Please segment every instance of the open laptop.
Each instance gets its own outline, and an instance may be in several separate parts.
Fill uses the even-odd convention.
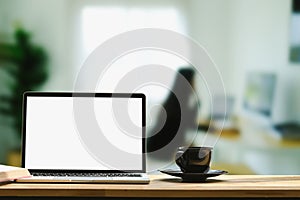
[[[33,177],[18,179],[17,182],[71,182],[104,183],[149,183],[149,179],[146,173],[145,144],[145,95],[138,93],[133,94],[123,93],[88,93],[56,92],[27,92],[24,95],[23,108],[22,167],[28,168]]]

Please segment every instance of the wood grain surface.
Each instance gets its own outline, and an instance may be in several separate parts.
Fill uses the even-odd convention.
[[[184,183],[178,178],[166,175],[150,175],[151,180],[150,184],[145,185],[133,184],[33,184],[15,183],[5,184],[0,186],[0,196],[46,196],[53,197],[57,196],[66,197],[186,197],[268,197],[300,197],[300,176],[280,176],[244,175],[222,175],[218,177],[207,179],[207,181],[203,183]]]

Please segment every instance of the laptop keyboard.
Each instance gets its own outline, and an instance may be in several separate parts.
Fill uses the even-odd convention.
[[[133,173],[86,173],[66,172],[55,172],[51,173],[39,172],[33,172],[32,175],[35,176],[65,176],[82,177],[141,177],[141,174]]]

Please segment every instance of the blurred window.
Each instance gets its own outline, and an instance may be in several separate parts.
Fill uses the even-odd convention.
[[[111,7],[90,6],[83,8],[81,16],[82,37],[83,47],[83,54],[86,56],[99,45],[108,39],[120,33],[140,28],[157,28],[168,29],[180,32],[184,32],[184,29],[181,17],[178,11],[174,8],[154,8],[150,9],[142,8],[135,8]]]
[[[186,33],[184,19],[182,13],[174,7],[138,7],[132,8],[128,7],[98,6],[87,6],[82,8],[80,19],[81,38],[80,59],[83,62],[93,50],[107,40],[121,33],[141,28],[159,28],[171,30],[184,34]],[[164,51],[154,50],[148,50],[136,51],[117,59],[105,72],[105,76],[102,77],[97,89],[103,91],[112,91],[120,79],[136,67],[152,64],[157,64],[169,67],[174,69],[174,75],[179,66],[188,65],[185,61],[177,56]],[[152,84],[141,88],[138,92],[151,93],[151,97],[150,101],[161,101],[166,97],[169,92],[167,88]],[[172,82],[175,75],[167,77],[170,87],[172,86]],[[98,66],[102,68],[107,66]]]

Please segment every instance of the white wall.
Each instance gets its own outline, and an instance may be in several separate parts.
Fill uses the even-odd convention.
[[[232,0],[233,9],[232,10],[234,14],[230,20],[233,22],[233,28],[231,34],[230,43],[232,44],[231,59],[231,64],[237,72],[235,78],[236,84],[235,88],[238,92],[240,99],[243,92],[245,73],[251,69],[274,72],[278,75],[278,79],[275,97],[273,119],[274,123],[292,120],[300,120],[299,113],[300,99],[298,94],[300,81],[299,77],[300,73],[300,66],[291,66],[288,60],[289,52],[290,23],[291,9],[291,1],[287,0],[280,0],[275,2],[271,0]]]
[[[289,46],[291,0],[280,0],[276,1],[270,0],[227,0],[223,1],[215,0],[190,0],[190,14],[191,36],[208,50],[208,52],[219,68],[223,77],[226,90],[229,95],[234,95],[237,99],[236,109],[238,113],[241,109],[241,102],[243,95],[244,83],[246,72],[253,69],[265,71],[271,71],[278,74],[278,79],[276,91],[273,121],[278,122],[293,120],[300,120],[300,98],[299,91],[300,79],[298,78],[300,74],[300,64],[297,66],[290,64],[288,60]]]
[[[227,19],[229,19],[229,12],[228,12],[230,4],[226,1],[212,0],[190,0],[189,14],[190,36],[206,49],[208,53],[211,57],[220,70],[224,78],[225,84],[231,84],[228,80],[230,74],[226,73],[226,69],[228,69],[228,61],[228,50],[232,47],[228,41],[229,36],[229,32],[231,29],[231,22]]]
[[[231,28],[231,23],[229,19],[230,12],[229,11],[231,4],[228,4],[228,1],[210,0],[211,1],[203,0],[189,0],[189,9],[188,16],[189,24],[190,36],[200,44],[207,52],[213,61],[220,72],[225,89],[226,93],[230,95],[234,95],[234,91],[232,89],[232,74],[227,70],[233,68],[229,64],[229,54],[231,46],[229,42],[229,35]],[[204,79],[214,79],[217,77],[215,74],[211,74],[211,77],[198,78],[196,87],[197,91],[200,96],[201,100],[201,112],[200,117],[203,118],[207,117],[211,111],[211,101],[210,92],[212,92],[214,85],[205,85]],[[211,73],[213,73],[213,70],[207,70]]]

